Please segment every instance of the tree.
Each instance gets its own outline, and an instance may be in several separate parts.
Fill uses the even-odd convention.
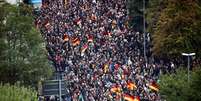
[[[159,11],[158,9],[153,9],[153,6],[152,9],[153,10],[152,14],[156,14],[159,18],[152,18],[155,16],[149,16],[150,18],[148,19],[156,19],[156,24],[151,24],[150,28],[153,35],[153,46],[152,50],[155,56],[170,57],[176,57],[181,56],[182,51],[183,52],[196,52],[200,58],[201,54],[201,25],[201,8],[200,1],[198,0],[165,0],[160,2],[156,2],[156,0],[155,0],[151,3],[155,2],[154,4],[158,5],[159,7]],[[163,4],[160,7],[159,5]]]
[[[143,32],[143,22],[144,18],[143,13],[144,13],[143,8],[143,0],[128,0],[127,5],[129,13],[130,19],[131,17],[130,26],[132,26],[133,29],[140,32]],[[149,0],[145,0],[145,7],[147,7]],[[147,27],[147,22],[146,25]]]
[[[167,4],[166,5],[167,1],[168,0],[152,0],[150,1],[149,2],[146,10],[147,12],[147,16],[146,17],[148,25],[149,24],[148,30],[150,33],[154,33],[153,32],[156,27],[158,19],[159,21],[159,17],[160,15],[162,10],[165,9]]]
[[[201,70],[192,71],[191,74],[190,83],[187,82],[188,77],[187,76],[187,71],[182,69],[178,69],[176,73],[177,74],[167,74],[160,76],[160,93],[162,97],[162,99],[166,99],[168,101],[200,101],[201,99],[201,86],[200,88],[201,82],[201,78],[200,80],[201,74]]]
[[[36,86],[39,80],[46,78],[48,78],[51,74],[51,67],[48,61],[47,57],[47,53],[45,49],[44,43],[41,36],[39,32],[34,26],[33,21],[34,23],[34,19],[32,13],[32,9],[30,6],[23,4],[19,4],[19,6],[7,4],[8,3],[3,3],[0,7],[1,12],[0,19],[0,42],[1,46],[0,51],[0,80],[4,83],[9,83],[13,84],[18,81],[26,85],[29,85]]]
[[[30,88],[26,88],[18,85],[16,84],[17,85],[12,85],[6,84],[4,85],[0,84],[0,94],[1,92],[0,97],[0,101],[38,101],[37,98],[37,92],[34,90]]]
[[[143,0],[128,0],[127,4],[128,2],[127,6],[128,4],[129,15],[132,17],[139,16],[143,16]],[[149,0],[145,0],[145,5],[147,8]]]
[[[200,80],[201,76],[201,70],[197,71],[193,74],[192,79],[192,81],[190,87],[190,93],[194,94],[191,96],[191,100],[193,101],[197,101],[201,100],[201,85],[200,87],[201,83],[201,78]]]

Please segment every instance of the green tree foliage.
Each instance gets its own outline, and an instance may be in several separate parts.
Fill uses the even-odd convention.
[[[166,7],[167,0],[151,0],[148,5],[146,10],[147,12],[147,16],[146,17],[148,25],[149,23],[148,31],[152,33],[154,32],[152,31],[156,28],[157,22],[159,19],[160,14],[162,10]]]
[[[127,6],[129,13],[130,19],[131,17],[130,25],[134,30],[138,31],[143,32],[143,20],[144,18],[143,13],[147,14],[146,13],[146,12],[143,11],[143,5],[144,7],[143,2],[144,4],[143,0],[128,0],[127,3],[128,3]],[[145,8],[147,7],[149,0],[144,0],[145,2]]]
[[[201,82],[201,70],[196,70],[198,71],[191,72],[190,80],[189,84],[187,81],[188,78],[187,71],[180,69],[178,70],[177,70],[176,74],[168,74],[160,76],[160,93],[163,99],[166,99],[168,101],[200,101],[201,99],[201,86],[200,88]]]
[[[0,84],[0,101],[37,101],[37,92],[34,90],[30,88],[21,87],[18,85],[12,85],[6,84],[4,85]]]
[[[143,0],[128,0],[127,4],[128,2],[128,7],[129,13],[131,17],[139,16],[143,16]],[[147,7],[149,0],[145,0],[145,6]]]
[[[152,21],[152,26],[149,26],[153,35],[153,51],[154,55],[159,56],[180,56],[182,52],[196,52],[200,57],[201,55],[201,7],[200,0],[162,0],[156,1],[158,0],[152,0],[154,1],[149,3],[151,3],[149,10],[151,14],[148,14],[149,21],[153,20],[155,23],[156,21],[155,25]]]
[[[19,81],[24,84],[27,85],[31,85],[35,86],[40,79],[48,78],[51,74],[51,70],[47,57],[47,53],[45,49],[44,43],[41,36],[39,32],[34,26],[34,21],[32,13],[32,8],[24,4],[20,4],[19,6],[7,4],[8,3],[4,3],[0,5],[0,38],[0,45],[1,43],[0,52],[0,80],[4,83],[9,83],[13,84],[17,81]]]
[[[195,72],[192,77],[192,81],[190,87],[192,95],[191,94],[191,99],[194,101],[200,101],[201,99],[201,85],[200,87],[201,83],[201,78],[200,80],[201,76],[201,70],[200,70],[196,72]]]

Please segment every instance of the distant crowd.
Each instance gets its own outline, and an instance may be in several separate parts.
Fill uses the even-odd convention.
[[[170,61],[158,60],[150,56],[150,43],[151,39],[150,34],[146,34],[146,46],[149,64],[146,64],[143,55],[143,34],[136,31],[129,27],[129,22],[130,18],[128,15],[126,4],[126,0],[64,0],[62,1],[58,0],[44,1],[35,23],[42,33],[43,38],[46,40],[46,48],[48,52],[48,57],[52,62],[56,71],[65,71],[65,78],[68,90],[66,96],[63,97],[64,101],[122,101],[132,99],[139,101],[141,99],[149,101],[162,101],[158,92],[159,88],[157,83],[160,82],[158,78],[161,73],[168,73],[175,72],[176,64]]]

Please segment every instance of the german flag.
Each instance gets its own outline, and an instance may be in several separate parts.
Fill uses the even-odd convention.
[[[107,32],[104,34],[108,36],[111,37],[112,33],[110,32]]]
[[[48,2],[42,2],[42,8],[47,8],[48,6]]]
[[[156,82],[152,82],[149,86],[150,89],[157,92],[159,91],[159,86]]]
[[[103,35],[111,37],[112,33],[110,32],[106,32],[108,31],[104,32],[103,31]]]
[[[120,93],[121,91],[121,87],[117,85],[115,86],[113,86],[110,91],[113,93]]]
[[[109,66],[110,65],[106,64],[104,66],[104,73],[108,72],[109,70]]]
[[[128,94],[124,94],[123,97],[126,101],[140,101],[140,97],[139,96],[135,96],[135,97]]]
[[[83,53],[87,50],[88,46],[87,44],[83,46],[81,50],[81,53]]]
[[[75,46],[80,44],[80,39],[78,38],[74,38],[72,41],[72,45]]]
[[[92,35],[88,35],[88,42],[93,42],[93,36]]]
[[[126,101],[134,101],[134,96],[128,95],[129,94],[124,94],[123,97]]]
[[[140,101],[140,97],[139,96],[135,96],[134,99],[134,101]]]
[[[66,34],[63,35],[63,39],[66,43],[66,41],[69,41],[69,36]]]
[[[131,82],[129,82],[127,83],[127,87],[130,91],[131,90],[137,89],[137,85],[136,87],[135,83]]]
[[[80,26],[81,26],[81,21],[82,20],[78,19],[74,21],[76,22],[76,24]]]
[[[51,25],[50,24],[48,20],[45,20],[44,24],[43,22],[43,26],[45,26],[45,28],[49,28],[47,27]]]
[[[134,99],[134,101],[140,101],[140,97],[139,96],[135,96]]]

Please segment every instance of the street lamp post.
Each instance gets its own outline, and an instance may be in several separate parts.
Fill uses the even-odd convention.
[[[189,73],[190,69],[189,71],[190,67],[190,57],[195,55],[195,53],[182,53],[183,56],[187,56],[188,58],[188,68],[187,66],[188,70],[188,83],[190,78],[189,76],[191,75]]]

